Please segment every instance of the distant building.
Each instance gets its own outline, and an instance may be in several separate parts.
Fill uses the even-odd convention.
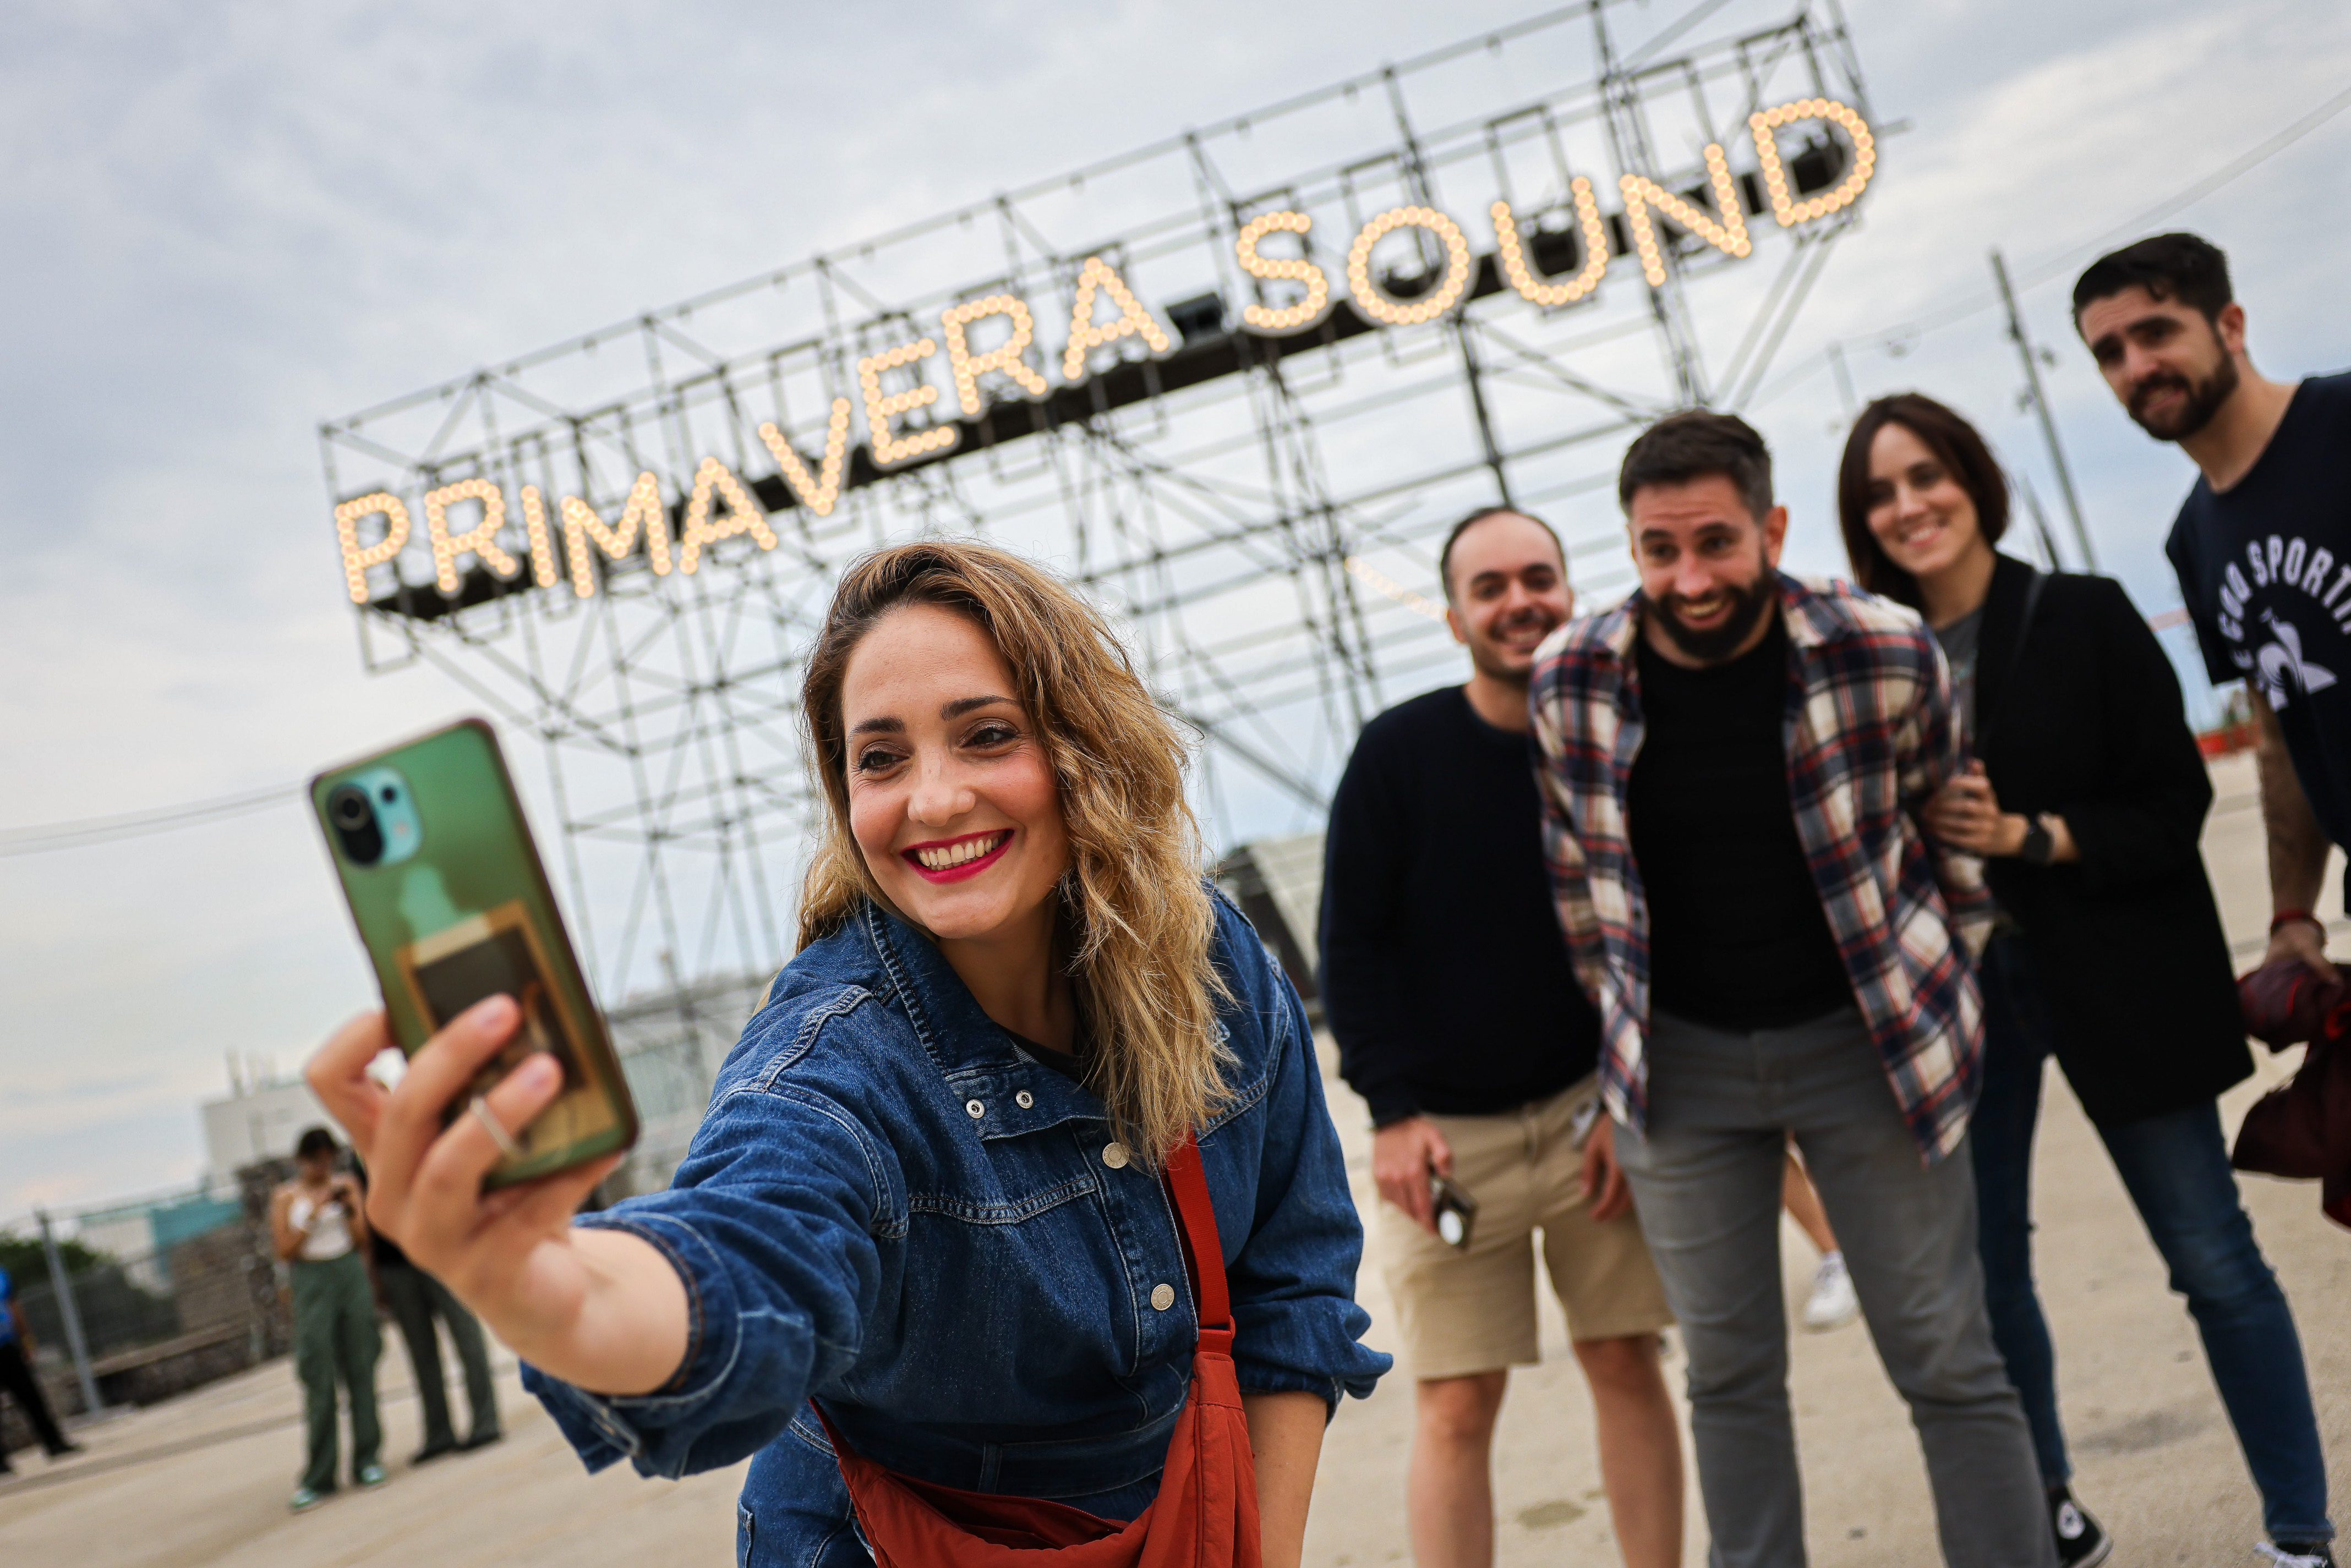
[[[1314,833],[1250,841],[1226,857],[1217,868],[1217,882],[1255,926],[1262,941],[1295,986],[1312,1018],[1320,1022],[1321,1002],[1316,978],[1319,949],[1318,930],[1322,874],[1323,834]]]
[[[311,1126],[335,1126],[324,1107],[301,1078],[248,1079],[233,1068],[232,1091],[227,1096],[200,1106],[209,1177],[225,1179],[238,1169],[261,1160],[290,1157],[301,1133]]]

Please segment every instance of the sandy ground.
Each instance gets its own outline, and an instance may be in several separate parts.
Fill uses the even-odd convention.
[[[729,1561],[739,1468],[672,1484],[619,1471],[587,1478],[502,1356],[499,1391],[510,1435],[497,1447],[412,1470],[403,1459],[421,1440],[405,1359],[391,1334],[380,1373],[392,1481],[379,1491],[342,1494],[299,1518],[285,1511],[301,1449],[298,1393],[286,1361],[82,1432],[89,1452],[47,1469],[34,1452],[18,1455],[19,1479],[0,1482],[0,1563],[80,1568],[312,1568],[330,1564],[593,1568]],[[2077,1492],[2117,1535],[2115,1564],[2252,1563],[2259,1508],[2188,1321],[2095,1136],[2060,1077],[2051,1076],[2035,1179],[2043,1294],[2059,1349],[2063,1403],[2078,1468]],[[1796,1339],[1792,1376],[1813,1562],[1823,1568],[1936,1563],[1930,1507],[1914,1436],[1860,1325]],[[1592,1442],[1590,1407],[1556,1313],[1546,1301],[1545,1364],[1516,1375],[1497,1449],[1502,1568],[1563,1562],[1605,1566],[1617,1561]],[[2246,1179],[2246,1202],[2297,1312],[2339,1497],[2351,1449],[2351,1236],[2319,1217],[2314,1186]],[[1402,1481],[1413,1392],[1402,1369],[1370,1401],[1348,1403],[1330,1430],[1306,1553],[1314,1568],[1368,1568],[1405,1560]],[[2206,849],[2241,965],[2266,924],[2260,827],[2248,763],[2222,763]],[[1370,1202],[1362,1106],[1334,1084],[1333,1110],[1350,1153],[1360,1201]],[[1813,1259],[1791,1226],[1782,1253],[1792,1306],[1801,1301]],[[2294,1063],[2274,1058],[2223,1103],[2231,1118]],[[1686,1562],[1703,1563],[1705,1532],[1692,1487]],[[1361,1286],[1376,1321],[1385,1313],[1375,1258]]]

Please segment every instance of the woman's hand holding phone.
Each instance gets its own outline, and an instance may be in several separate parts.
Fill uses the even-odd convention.
[[[688,1314],[684,1283],[657,1249],[624,1231],[573,1229],[570,1219],[592,1188],[620,1163],[617,1155],[530,1182],[484,1192],[483,1179],[503,1157],[496,1139],[476,1114],[444,1120],[445,1111],[513,1035],[521,1020],[513,999],[490,996],[455,1018],[413,1055],[400,1085],[388,1091],[367,1069],[393,1043],[381,1012],[357,1017],[327,1043],[307,1068],[309,1085],[350,1136],[370,1172],[366,1218],[401,1245],[416,1265],[443,1282],[519,1355],[555,1376],[597,1393],[648,1393],[674,1376],[687,1347]],[[486,1112],[509,1131],[528,1126],[563,1089],[561,1066],[543,1051],[528,1057],[484,1096]]]

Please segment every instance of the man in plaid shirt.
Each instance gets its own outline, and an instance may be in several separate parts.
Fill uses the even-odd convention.
[[[1804,1563],[1800,1483],[1789,1411],[1777,1225],[1784,1143],[1792,1132],[1828,1211],[1888,1376],[1910,1406],[1930,1473],[1945,1559],[1956,1568],[2051,1568],[2057,1559],[2027,1427],[1988,1327],[1965,1136],[1980,1054],[1980,1001],[1970,966],[1991,921],[1978,863],[1926,843],[1916,813],[1961,761],[1941,656],[1915,613],[1840,583],[1808,584],[1777,572],[1787,513],[1772,504],[1769,450],[1741,420],[1700,410],[1662,419],[1629,448],[1618,481],[1642,589],[1617,608],[1563,626],[1541,649],[1531,691],[1552,888],[1578,978],[1603,1016],[1602,1082],[1620,1163],[1687,1345],[1696,1457],[1718,1563],[1727,1568],[1795,1568]]]

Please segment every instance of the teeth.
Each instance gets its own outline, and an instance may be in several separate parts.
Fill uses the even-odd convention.
[[[928,869],[944,870],[983,857],[998,847],[1009,835],[1004,832],[966,841],[953,846],[919,850],[915,855],[922,866]]]

